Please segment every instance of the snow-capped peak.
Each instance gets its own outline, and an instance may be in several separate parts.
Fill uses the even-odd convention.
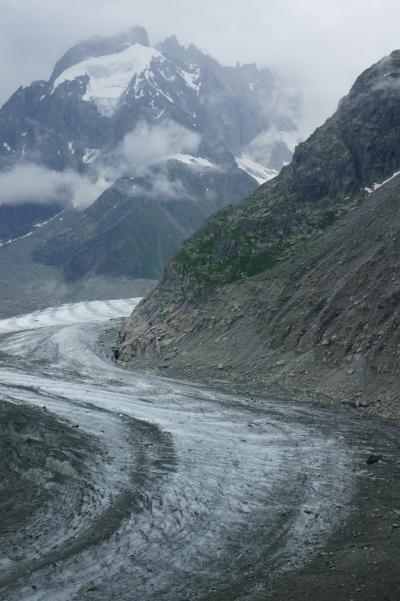
[[[154,59],[163,59],[163,55],[158,50],[135,43],[120,52],[104,56],[89,58],[69,68],[59,75],[54,83],[53,91],[67,81],[72,81],[78,78],[86,76],[89,78],[83,100],[93,102],[103,116],[111,116],[115,111],[123,94],[127,89],[133,77],[142,73],[148,68]]]

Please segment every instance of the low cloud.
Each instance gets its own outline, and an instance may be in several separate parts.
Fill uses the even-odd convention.
[[[133,186],[134,196],[146,197],[152,199],[156,198],[159,201],[164,201],[186,199],[190,198],[191,194],[187,189],[182,181],[178,179],[171,180],[168,176],[168,174],[162,171],[158,171],[155,173],[151,173],[151,180],[145,185],[140,185],[136,184]]]
[[[275,128],[271,128],[253,139],[246,149],[246,153],[254,160],[262,164],[267,164],[272,167],[279,170],[285,164],[291,161],[291,155],[297,145],[301,140],[301,134],[295,129],[292,131],[281,131]]]
[[[84,209],[91,205],[114,181],[123,176],[145,176],[152,165],[159,163],[176,153],[197,151],[201,137],[171,121],[167,121],[154,127],[144,123],[137,126],[131,133],[127,134],[116,150],[109,156],[92,165],[90,175],[83,175],[71,170],[58,172],[33,163],[19,163],[8,170],[0,173],[0,205],[13,205],[25,203],[40,204],[59,203],[67,207]],[[167,176],[156,179],[153,190],[168,197],[182,195],[182,191],[177,183],[168,183]]]
[[[151,194],[160,197],[170,199],[188,198],[189,194],[183,183],[178,179],[174,180],[170,180],[167,174],[160,172],[156,176],[154,180],[151,185]]]
[[[393,75],[390,71],[382,74],[381,78],[374,84],[373,89],[376,90],[390,90],[388,89],[399,90],[400,88],[400,79],[397,74]]]
[[[59,203],[65,206],[84,208],[90,205],[109,185],[104,179],[98,178],[95,183],[90,179],[70,170],[62,172],[53,171],[39,165],[30,163],[21,163],[7,171],[0,173],[0,205],[13,205],[25,203],[36,203],[40,204]]]
[[[144,175],[150,166],[161,162],[174,154],[197,152],[201,139],[198,134],[187,129],[170,120],[166,120],[158,125],[150,125],[144,122],[140,123],[133,131],[127,134],[117,149],[111,156],[106,171],[107,176],[114,179],[123,175]]]

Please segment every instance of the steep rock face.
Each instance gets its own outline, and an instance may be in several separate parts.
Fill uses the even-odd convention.
[[[400,53],[396,51],[361,75],[333,117],[296,150],[293,162],[275,179],[261,187],[246,201],[225,209],[212,218],[182,247],[168,267],[160,285],[134,312],[127,326],[121,356],[124,360],[159,362],[190,366],[198,362],[213,367],[228,360],[234,372],[262,381],[271,367],[271,356],[315,352],[315,366],[361,366],[378,374],[395,373],[398,367],[400,336],[398,329],[399,202],[400,185],[397,176],[378,188],[374,183],[383,181],[400,167],[398,127],[400,120],[400,92],[395,80],[400,73]]]

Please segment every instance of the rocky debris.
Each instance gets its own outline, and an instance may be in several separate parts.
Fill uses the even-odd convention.
[[[379,462],[379,461],[383,461],[383,456],[380,454],[370,454],[366,461],[366,462],[368,465],[372,465]]]

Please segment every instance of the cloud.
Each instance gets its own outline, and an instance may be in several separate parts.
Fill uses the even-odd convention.
[[[119,146],[112,154],[93,164],[89,176],[81,175],[71,170],[58,172],[33,163],[19,163],[9,170],[0,173],[0,205],[12,205],[26,203],[44,204],[57,202],[65,206],[84,209],[91,205],[114,181],[123,176],[142,176],[147,174],[149,167],[163,161],[173,154],[196,151],[200,142],[200,136],[169,120],[165,120],[162,124],[152,126],[142,122],[133,131],[127,134]],[[168,197],[185,196],[185,191],[179,182],[168,182],[167,177],[161,174],[153,183],[153,192]]]
[[[287,148],[292,152],[301,140],[300,133],[296,130],[289,132],[283,132],[275,128],[271,128],[253,139],[246,150],[246,152],[253,159],[261,164],[266,164],[279,170],[282,165],[291,161],[291,155]]]
[[[103,161],[102,170],[103,177],[114,180],[124,176],[139,177],[149,176],[150,184],[144,188],[140,188],[140,193],[147,196],[168,199],[188,198],[189,194],[181,180],[169,178],[166,165],[161,164],[172,156],[184,153],[196,153],[201,141],[200,135],[183,127],[171,120],[167,119],[157,125],[140,122],[133,131],[128,133],[115,151]],[[150,169],[155,165],[158,169]]]
[[[158,201],[163,200],[161,201],[176,199],[187,199],[192,197],[192,196],[183,183],[179,178],[175,179],[171,179],[168,175],[168,173],[162,170],[158,170],[154,172],[149,172],[150,177],[148,182],[147,180],[145,185],[134,184],[133,188],[135,196],[147,197],[151,199],[156,198]]]
[[[0,173],[0,205],[12,205],[26,203],[37,203],[41,204],[54,203],[60,203],[65,206],[71,206],[77,208],[84,208],[89,206],[110,184],[100,177],[95,181],[71,171],[59,172],[50,170],[44,167],[30,163],[21,163],[7,171]]]
[[[148,167],[164,160],[173,154],[197,152],[201,139],[199,135],[181,126],[170,120],[166,120],[158,125],[150,125],[144,122],[140,123],[133,131],[127,134],[115,152],[107,159],[109,164],[105,168],[106,175],[114,179],[123,175],[141,175],[145,173]]]
[[[398,90],[400,89],[400,80],[396,75],[389,72],[385,73],[383,68],[380,79],[374,84],[373,89],[378,90],[387,90],[391,89]],[[384,64],[381,66],[384,67]]]
[[[167,174],[160,172],[156,176],[152,182],[151,187],[151,197],[160,197],[170,199],[188,198],[190,195],[188,191],[185,187],[181,180],[177,179],[173,180],[169,179]]]

